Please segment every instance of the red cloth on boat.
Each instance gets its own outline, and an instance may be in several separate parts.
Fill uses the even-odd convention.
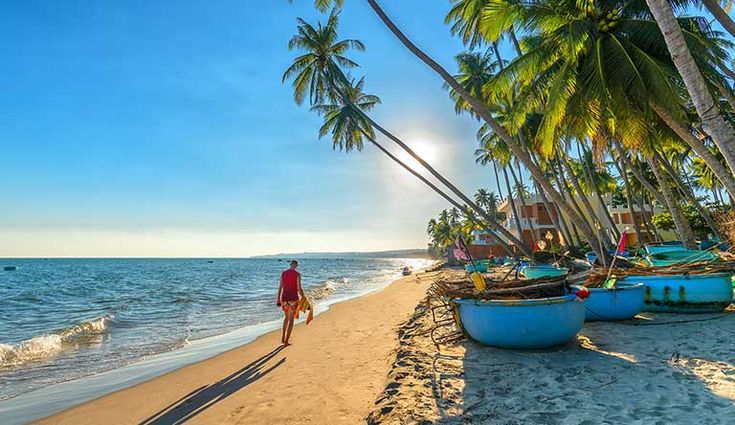
[[[299,301],[298,286],[298,281],[300,274],[296,270],[292,269],[288,269],[283,272],[281,277],[282,283],[283,289],[282,287],[281,301]]]

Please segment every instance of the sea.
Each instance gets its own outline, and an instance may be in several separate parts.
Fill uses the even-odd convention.
[[[247,259],[0,259],[0,416],[11,422],[18,422],[52,412],[208,357],[249,341],[261,334],[280,327],[282,313],[276,306],[276,296],[280,274],[288,265],[287,258]],[[303,259],[299,266],[305,291],[320,313],[331,304],[379,290],[401,276],[401,269],[408,265],[418,270],[430,266],[432,260],[411,258],[330,257]],[[4,266],[16,266],[15,270],[3,271]]]

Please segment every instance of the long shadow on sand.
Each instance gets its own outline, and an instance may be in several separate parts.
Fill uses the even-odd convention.
[[[184,423],[210,408],[217,403],[225,399],[241,389],[261,378],[285,362],[285,357],[266,369],[267,362],[277,355],[285,347],[281,346],[228,376],[215,383],[198,388],[140,423],[140,425],[167,425]]]

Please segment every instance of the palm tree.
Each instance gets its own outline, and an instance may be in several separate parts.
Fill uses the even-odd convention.
[[[297,19],[297,34],[293,36],[288,45],[290,51],[296,49],[306,52],[302,55],[298,56],[283,74],[282,82],[292,79],[292,84],[294,91],[294,98],[297,104],[301,105],[308,91],[310,104],[315,105],[324,101],[326,96],[333,97],[335,83],[343,84],[347,81],[341,68],[353,68],[359,66],[344,55],[348,49],[364,50],[364,45],[358,40],[351,39],[337,40],[338,12],[334,9],[330,14],[325,25],[318,23],[316,28],[300,18]]]
[[[685,85],[704,127],[712,137],[725,158],[731,171],[735,173],[735,131],[732,127],[723,117],[711,94],[709,87],[688,46],[684,34],[671,6],[667,0],[646,0],[650,10],[654,17],[663,35],[672,59],[683,80]]]
[[[610,259],[609,255],[606,250],[600,248],[602,245],[594,231],[578,214],[554,187],[546,180],[540,167],[536,166],[527,150],[514,140],[509,133],[493,116],[487,104],[480,99],[472,96],[454,79],[450,73],[415,45],[394,23],[375,0],[367,0],[369,5],[384,24],[409,51],[441,77],[445,83],[470,105],[475,114],[481,118],[505,142],[513,153],[523,164],[531,174],[533,178],[561,209],[575,222],[579,222],[579,227],[587,240],[600,258]]]
[[[728,15],[727,11],[722,8],[717,0],[702,0],[702,3],[707,9],[728,32],[735,38],[735,21]]]
[[[333,117],[337,117],[337,109],[345,117],[359,116],[364,123],[349,124],[345,128],[355,129],[374,128],[400,147],[415,159],[445,186],[478,214],[491,234],[500,233],[508,240],[517,244],[526,255],[530,254],[514,236],[500,225],[455,186],[439,173],[402,141],[379,125],[360,108],[353,104],[349,91],[356,91],[342,71],[341,66],[352,68],[358,65],[342,55],[346,51],[346,47],[353,46],[362,49],[363,45],[355,40],[337,41],[338,13],[332,10],[325,25],[319,24],[315,27],[299,18],[296,34],[289,44],[289,48],[305,50],[305,54],[298,56],[284,74],[284,81],[293,77],[294,98],[298,102],[303,101],[308,91],[310,101],[320,113],[331,112]],[[420,174],[400,161],[374,140],[371,134],[358,131],[347,132],[349,137],[365,137],[383,152],[454,205],[458,204]],[[336,146],[347,146],[346,141],[339,138],[335,142]],[[342,130],[332,129],[333,135],[343,134]],[[498,243],[507,248],[507,244],[496,236]],[[327,133],[329,126],[320,129],[322,135]],[[361,146],[361,141],[355,140],[353,146]],[[326,101],[337,106],[328,106]],[[334,123],[341,122],[335,119]]]

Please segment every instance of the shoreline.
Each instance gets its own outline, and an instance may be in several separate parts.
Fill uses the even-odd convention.
[[[293,388],[297,383],[283,377],[280,369],[289,369],[291,364],[286,365],[286,356],[295,364],[307,362],[311,366],[298,366],[297,375],[313,375],[311,380],[301,381],[304,386],[317,385],[313,390],[315,396],[322,396],[324,388],[316,382],[323,378],[329,380],[329,364],[334,357],[350,364],[360,359],[364,364],[378,362],[385,373],[364,371],[362,378],[369,392],[361,397],[362,407],[358,414],[353,408],[345,413],[333,412],[329,414],[321,407],[307,415],[303,419],[315,416],[328,420],[345,414],[353,420],[362,420],[368,413],[376,392],[383,383],[387,374],[391,351],[397,343],[396,329],[412,312],[425,293],[427,281],[417,284],[426,273],[418,272],[413,275],[396,280],[381,288],[347,300],[334,300],[308,327],[301,323],[296,325],[294,345],[286,348],[273,350],[279,346],[279,329],[271,330],[243,344],[242,340],[235,347],[205,359],[184,365],[157,376],[147,376],[138,383],[130,383],[117,390],[44,417],[40,415],[28,420],[42,419],[37,423],[143,423],[157,413],[171,416],[162,409],[198,389],[213,390],[223,386],[223,378],[254,359],[260,360],[249,364],[251,371],[247,384],[226,396],[234,399],[253,395],[252,387],[265,386],[276,399],[282,391],[272,387],[272,379]],[[368,351],[380,348],[382,354],[364,359],[364,353],[352,356],[348,340],[365,347],[366,340],[359,334],[375,334],[379,331],[381,335],[364,348]],[[279,412],[264,412],[248,418],[247,423],[272,423]],[[230,422],[238,423],[219,416],[223,408],[206,408],[206,415],[198,416],[198,421],[210,416],[215,417],[210,423]],[[342,374],[335,378],[338,384],[353,382],[348,392],[354,392],[354,377]],[[310,353],[320,352],[329,351],[329,357],[313,359]],[[272,370],[260,368],[274,362]],[[333,344],[325,346],[323,340],[328,338]],[[386,322],[385,316],[391,316],[393,320]],[[354,329],[346,328],[353,321]],[[261,373],[270,375],[261,380]],[[244,373],[250,370],[246,368],[238,371]],[[284,416],[281,420],[294,420]],[[335,338],[336,333],[345,339]],[[334,393],[331,398],[342,396]],[[319,401],[313,406],[322,406]],[[361,363],[353,368],[360,369]],[[247,405],[247,398],[241,401]]]

